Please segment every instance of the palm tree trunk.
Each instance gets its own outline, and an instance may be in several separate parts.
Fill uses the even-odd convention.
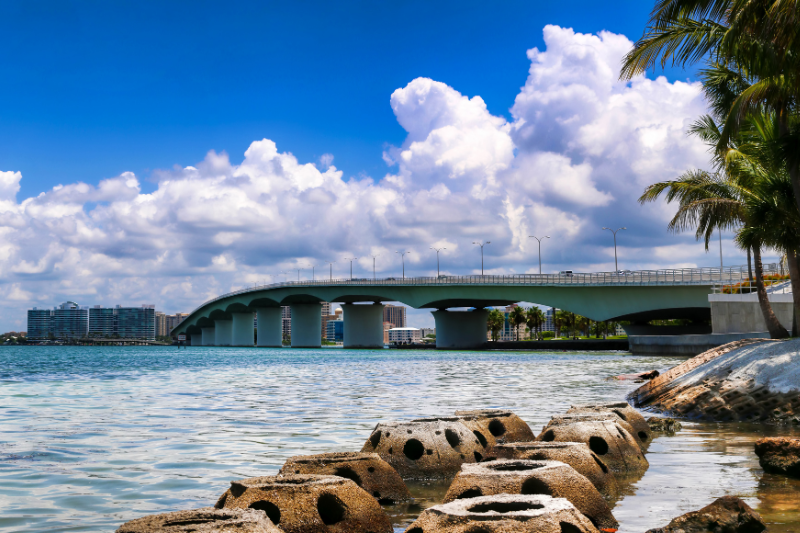
[[[753,250],[758,299],[762,312],[764,318],[771,338],[775,339],[786,338],[790,335],[785,328],[781,325],[772,308],[768,298],[763,279],[763,268],[761,256],[760,247],[756,246]]]
[[[787,262],[789,270],[793,296],[793,314],[792,337],[798,337],[798,326],[797,321],[800,314],[800,255],[797,250],[787,251]]]
[[[748,276],[748,280],[751,281],[753,280],[752,257],[751,259],[751,248],[747,247],[747,254]]]

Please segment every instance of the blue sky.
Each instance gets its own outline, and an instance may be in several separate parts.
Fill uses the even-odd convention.
[[[228,152],[235,161],[252,140],[267,137],[302,160],[316,160],[324,153],[335,153],[337,167],[350,177],[364,173],[378,177],[386,171],[380,154],[386,143],[401,144],[405,136],[389,105],[389,94],[418,76],[440,80],[467,95],[481,95],[492,114],[507,116],[529,67],[524,50],[543,46],[542,29],[546,23],[574,28],[576,32],[596,33],[603,29],[637,39],[650,12],[649,2],[637,0],[610,2],[578,1],[569,3],[446,1],[281,2],[7,1],[0,3],[0,30],[5,38],[0,57],[2,115],[0,119],[0,169],[22,171],[20,198],[29,197],[60,183],[80,181],[94,183],[130,170],[146,180],[153,170],[195,164],[210,149]],[[667,72],[671,79],[685,79],[688,73],[678,70]],[[143,181],[143,191],[153,190],[154,184]]]
[[[627,83],[618,81],[619,63],[641,33],[651,8],[650,1],[609,2],[284,2],[0,2],[0,73],[0,330],[24,329],[24,309],[72,300],[84,305],[152,304],[169,313],[188,310],[217,295],[259,282],[279,281],[296,268],[307,278],[312,264],[319,274],[332,259],[336,276],[345,275],[344,258],[356,256],[355,276],[370,275],[374,254],[378,276],[399,276],[398,249],[411,250],[405,269],[410,276],[436,275],[436,260],[430,246],[443,247],[442,273],[480,274],[479,253],[472,241],[493,241],[485,250],[487,274],[537,273],[537,249],[528,235],[552,235],[542,246],[543,272],[614,270],[613,240],[602,226],[628,227],[619,237],[620,268],[647,269],[718,265],[715,247],[710,254],[690,235],[669,235],[665,226],[675,208],[661,203],[640,206],[636,200],[647,185],[708,164],[707,148],[684,132],[706,109],[699,86],[684,69],[650,73]],[[743,264],[744,256],[725,235],[725,265]]]

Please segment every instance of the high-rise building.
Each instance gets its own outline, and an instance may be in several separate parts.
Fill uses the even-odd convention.
[[[123,307],[118,305],[113,308],[106,308],[99,306],[95,306],[88,311],[89,332],[93,335],[106,337],[154,340],[156,335],[156,314],[154,305],[143,305],[139,307]]]
[[[167,317],[165,313],[156,311],[155,315],[156,329],[156,337],[161,337],[169,335],[169,331]]]
[[[330,311],[331,307],[331,302],[321,302],[322,306],[321,312],[322,316],[322,331],[321,331],[323,340],[327,338],[327,322],[331,315]]]
[[[401,328],[406,326],[406,306],[388,305],[384,305],[384,316],[383,321],[392,323],[395,328]]]
[[[57,306],[52,310],[40,310],[35,308],[28,311],[28,338],[53,338],[62,339],[83,337],[87,334],[89,326],[88,322],[89,312],[87,307],[80,307],[77,303],[69,301]]]
[[[331,320],[327,320],[327,326],[326,337],[328,341],[333,342],[343,342],[343,326],[344,322],[342,319],[340,314],[338,318]]]

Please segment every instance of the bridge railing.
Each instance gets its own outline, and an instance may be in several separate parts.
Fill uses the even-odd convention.
[[[299,287],[350,286],[404,286],[473,285],[523,285],[532,286],[592,285],[597,286],[611,285],[615,286],[630,285],[733,285],[749,280],[748,267],[744,265],[723,268],[715,267],[647,270],[589,273],[581,273],[565,271],[555,274],[476,275],[460,276],[417,277],[372,279],[366,278],[342,279],[325,279],[290,281],[260,285],[256,285],[221,295],[205,302],[197,308],[192,313],[216,301],[258,290]],[[764,276],[774,276],[785,275],[778,263],[763,264]]]

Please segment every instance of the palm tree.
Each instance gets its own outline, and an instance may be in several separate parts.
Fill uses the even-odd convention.
[[[544,313],[539,307],[533,306],[527,310],[527,324],[538,340],[539,336],[538,334],[540,329],[544,324],[546,319]]]
[[[526,310],[517,304],[509,314],[509,323],[513,326],[515,334],[515,338],[518,342],[519,338],[519,327],[527,322]]]
[[[505,315],[497,309],[492,309],[489,314],[487,321],[487,328],[491,333],[493,341],[497,341],[499,333],[503,328],[505,323]]]

